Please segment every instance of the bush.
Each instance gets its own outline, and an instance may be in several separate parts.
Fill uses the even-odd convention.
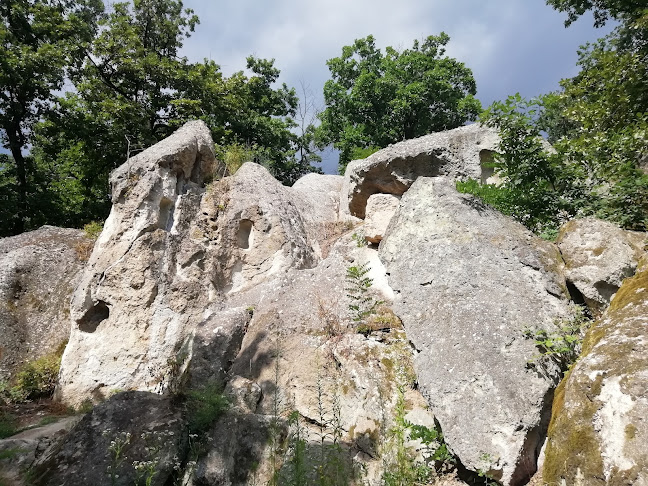
[[[54,352],[27,363],[19,370],[11,385],[6,384],[0,385],[0,395],[6,402],[22,402],[45,397],[51,396],[58,381],[58,375],[61,362],[61,358],[67,342],[63,342]]]
[[[17,422],[14,416],[10,414],[0,411],[0,440],[13,435],[17,432]]]
[[[219,387],[213,384],[210,384],[203,388],[195,390],[190,390],[187,394],[187,407],[189,427],[190,433],[195,434],[206,432],[210,427],[229,407],[229,402],[227,398]]]
[[[103,223],[93,221],[83,226],[83,229],[87,237],[96,240],[102,232],[103,228]]]

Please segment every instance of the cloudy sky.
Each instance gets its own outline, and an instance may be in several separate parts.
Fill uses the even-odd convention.
[[[559,80],[577,74],[577,50],[580,45],[604,35],[609,29],[593,29],[591,17],[584,17],[568,28],[564,27],[565,15],[554,11],[541,0],[377,0],[239,0],[231,1],[185,0],[185,6],[192,8],[202,21],[193,36],[185,42],[184,54],[193,61],[209,58],[220,64],[226,75],[245,68],[245,57],[252,54],[260,58],[276,58],[276,65],[282,72],[280,80],[296,87],[303,83],[310,88],[316,102],[321,106],[323,85],[329,76],[326,60],[340,55],[342,46],[351,44],[356,39],[373,34],[379,47],[408,48],[412,41],[445,31],[450,37],[447,54],[461,61],[473,70],[478,89],[477,96],[484,106],[518,92],[527,98],[557,89]]]

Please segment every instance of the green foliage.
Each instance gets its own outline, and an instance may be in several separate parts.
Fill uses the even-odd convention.
[[[101,233],[103,229],[103,223],[96,222],[96,220],[84,225],[83,229],[87,237],[93,239],[97,239]]]
[[[421,42],[414,41],[412,48],[400,51],[388,46],[384,53],[375,46],[374,36],[356,40],[351,46],[343,47],[341,56],[327,61],[332,78],[324,85],[325,110],[320,114],[321,124],[318,131],[318,138],[322,144],[331,143],[340,150],[340,173],[353,156],[354,151],[375,147],[384,147],[389,144],[423,135],[431,132],[459,127],[468,120],[473,120],[481,110],[480,102],[475,99],[476,85],[471,71],[455,59],[445,56],[445,47],[450,39],[444,32],[437,36],[429,36]]]
[[[63,342],[55,352],[43,356],[33,361],[25,363],[16,374],[10,385],[4,382],[0,383],[0,398],[10,403],[18,403],[52,395],[58,380],[61,358],[67,342]]]
[[[384,302],[376,299],[368,293],[374,280],[366,276],[370,270],[369,263],[351,266],[347,269],[346,278],[347,287],[344,289],[347,293],[347,297],[350,301],[348,306],[352,321],[355,322],[359,332],[363,329],[362,326],[368,317],[375,313],[377,307]]]
[[[394,424],[389,431],[382,452],[384,465],[383,482],[384,486],[407,486],[415,484],[430,484],[438,475],[450,472],[456,466],[457,461],[446,445],[438,422],[434,429],[419,425],[415,425],[404,419],[407,412],[403,386],[398,388],[398,395],[394,413]],[[410,440],[420,440],[423,446],[422,453],[424,459],[422,463],[416,461],[412,450],[405,445]]]
[[[103,9],[103,3],[99,0],[73,0],[62,2],[54,2],[46,0],[7,0],[0,3],[0,84],[3,88],[0,94],[0,142],[11,151],[16,185],[13,201],[16,206],[16,216],[3,223],[9,226],[2,228],[2,233],[17,233],[34,226],[30,222],[30,194],[35,192],[32,161],[22,153],[30,142],[30,136],[34,125],[48,108],[56,90],[62,88],[67,69],[80,59],[82,48],[92,36],[96,28],[96,19]],[[0,171],[0,178],[5,176]]]
[[[604,130],[600,127],[589,133],[585,125],[592,125],[598,116],[602,124],[607,110],[597,113],[589,112],[587,122],[582,115],[588,110],[582,98],[578,102],[568,101],[567,90],[561,95],[554,94],[527,102],[518,95],[510,97],[504,102],[495,102],[482,116],[483,121],[499,130],[501,139],[493,166],[503,182],[496,185],[483,185],[471,180],[456,183],[458,190],[476,195],[495,208],[513,217],[547,239],[556,238],[558,226],[572,217],[590,215],[613,221],[625,228],[640,230],[645,228],[648,211],[648,177],[638,170],[636,164],[648,133],[645,128],[635,129],[618,123],[619,131],[610,126]],[[541,130],[547,130],[554,143],[555,151],[548,151],[541,138]],[[576,111],[572,103],[576,103],[579,107]]]
[[[11,414],[0,410],[0,440],[11,436],[18,432],[18,424],[16,418]]]
[[[187,410],[189,422],[189,431],[193,434],[199,434],[207,431],[212,424],[229,408],[229,403],[226,397],[220,388],[212,384],[209,384],[203,388],[194,390],[187,391]]]
[[[547,370],[549,364],[554,363],[564,373],[575,363],[580,354],[585,333],[591,322],[587,316],[583,307],[573,304],[569,307],[569,314],[566,318],[558,319],[555,323],[557,329],[553,333],[543,329],[536,329],[526,328],[523,332],[523,336],[527,339],[533,339],[534,343],[540,354],[534,357],[529,363],[531,367]]]
[[[362,248],[367,246],[367,242],[364,236],[363,235],[356,232],[354,232],[351,237],[352,239],[356,244],[357,248]]]
[[[547,0],[547,4],[550,5],[557,10],[568,14],[568,18],[565,22],[566,27],[587,11],[592,11],[596,28],[601,26],[611,19],[625,21],[635,21],[648,15],[648,9],[643,1],[632,0]]]
[[[501,185],[487,185],[482,187],[472,182],[458,187],[462,190],[484,197],[485,201],[504,213],[512,216],[530,229],[538,233],[549,230],[555,230],[561,223],[573,215],[575,206],[578,206],[578,191],[574,189],[572,170],[564,165],[559,155],[548,151],[542,140],[536,121],[541,107],[540,100],[525,101],[517,94],[510,97],[504,102],[494,102],[482,115],[481,120],[489,125],[498,129],[500,136],[498,151],[494,156],[494,168],[503,181]]]

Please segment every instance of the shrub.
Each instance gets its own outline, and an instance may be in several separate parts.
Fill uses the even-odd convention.
[[[556,320],[557,331],[549,332],[543,329],[536,329],[526,328],[523,332],[524,337],[533,340],[540,354],[534,357],[528,364],[532,367],[539,367],[546,371],[549,363],[553,363],[559,367],[563,373],[567,371],[579,357],[582,347],[582,343],[585,333],[591,322],[585,313],[584,308],[573,303],[569,309],[569,313],[567,317]]]
[[[58,380],[58,375],[63,352],[68,341],[61,344],[54,352],[41,357],[22,366],[15,378],[10,386],[5,383],[0,389],[0,397],[9,402],[22,402],[52,395]]]
[[[103,229],[103,223],[93,221],[83,226],[83,229],[87,237],[93,239],[97,239],[101,233]]]
[[[11,414],[0,411],[0,439],[5,439],[3,438],[9,437],[15,434],[18,430],[16,418]]]
[[[374,314],[377,307],[384,302],[375,299],[368,292],[374,281],[366,275],[370,270],[368,262],[360,265],[352,266],[347,269],[346,278],[347,286],[345,290],[350,301],[348,307],[353,321],[359,326],[365,324],[366,318]]]
[[[213,384],[209,384],[203,388],[194,390],[187,391],[187,408],[189,423],[189,431],[194,434],[206,432],[209,428],[229,407],[229,402],[219,387]]]

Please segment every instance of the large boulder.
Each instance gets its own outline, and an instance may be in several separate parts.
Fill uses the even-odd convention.
[[[31,475],[35,484],[57,486],[80,486],[109,484],[117,486],[130,486],[134,484],[148,484],[155,486],[170,484],[173,472],[181,465],[177,462],[184,454],[188,444],[182,411],[171,398],[144,392],[123,392],[97,406],[78,423],[59,443],[52,446],[32,467]],[[155,472],[150,481],[147,468],[150,464]]]
[[[308,268],[314,266],[318,258],[292,189],[282,186],[261,165],[246,163],[232,176],[205,186],[204,182],[216,168],[209,131],[203,122],[190,122],[170,137],[134,157],[112,173],[113,207],[71,303],[72,330],[68,347],[63,357],[57,397],[76,407],[86,399],[101,400],[116,389],[163,391],[183,381],[192,359],[195,339],[198,362],[224,351],[223,359],[207,360],[214,365],[214,377],[226,375],[229,358],[237,354],[246,327],[241,323],[234,325],[225,311],[226,296],[281,276],[290,268]],[[217,329],[233,334],[229,336],[204,336]],[[199,374],[211,374],[201,365],[195,371]]]
[[[585,218],[567,222],[561,229],[557,240],[565,265],[565,275],[569,284],[576,288],[589,308],[596,314],[600,314],[608,305],[626,277],[634,276],[640,256],[647,241],[645,233],[623,230],[612,223],[594,218]]]
[[[55,351],[69,337],[69,301],[82,269],[94,243],[83,231],[45,226],[40,229],[12,237],[0,239],[0,337],[0,381],[9,380],[23,364]]]
[[[525,484],[534,472],[548,421],[553,390],[559,378],[559,370],[550,368],[539,374],[527,365],[537,352],[532,341],[523,339],[524,328],[554,329],[554,319],[564,314],[566,306],[560,256],[555,246],[534,236],[520,224],[488,207],[472,196],[458,193],[450,179],[419,177],[403,198],[379,250],[395,294],[394,311],[403,321],[408,337],[417,350],[415,363],[419,385],[439,422],[448,445],[467,469],[484,472],[507,485]]]
[[[648,261],[644,260],[643,268],[633,277],[625,280],[604,315],[588,331],[580,358],[556,391],[542,477],[547,484],[616,485],[626,484],[639,485],[648,484],[648,454],[646,446],[648,442],[648,345]]]
[[[493,174],[494,169],[488,165],[493,161],[493,153],[498,149],[499,137],[496,130],[479,124],[473,124],[451,130],[433,133],[422,137],[397,143],[379,151],[362,160],[356,160],[349,163],[345,172],[345,180],[341,195],[341,215],[349,214],[364,220],[367,201],[372,194],[383,193],[401,195],[421,176],[446,176],[456,179],[473,178],[486,182]]]

